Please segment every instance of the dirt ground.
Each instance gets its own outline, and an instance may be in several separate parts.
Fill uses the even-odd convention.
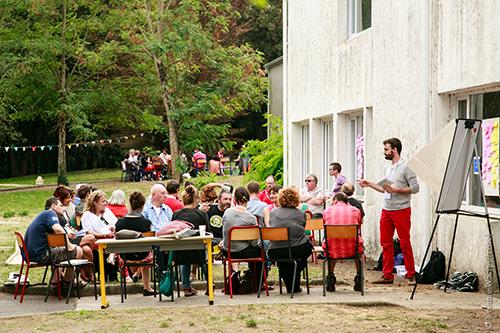
[[[323,331],[348,332],[470,332],[487,331],[484,324],[485,311],[475,310],[454,310],[442,311],[422,310],[416,311],[398,307],[358,307],[328,304],[315,305],[307,304],[276,304],[274,305],[249,305],[202,307],[153,308],[141,309],[110,309],[106,311],[76,311],[57,314],[21,317],[1,320],[0,332],[120,332],[258,332],[319,332]],[[500,310],[493,313],[495,327],[500,327]]]

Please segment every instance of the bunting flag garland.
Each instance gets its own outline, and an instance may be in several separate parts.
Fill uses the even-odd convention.
[[[101,145],[110,144],[114,142],[118,143],[123,142],[131,138],[136,138],[138,135],[134,134],[130,136],[122,136],[110,139],[100,139],[87,142],[76,142],[68,143],[65,145],[68,149],[77,148],[81,146],[86,147],[90,145],[97,145],[95,144]],[[4,152],[9,152],[10,148],[17,152],[21,148],[23,152],[30,149],[33,153],[37,150],[43,151],[47,148],[50,152],[54,147],[58,147],[58,145],[46,145],[34,146],[28,145],[30,146],[14,146],[0,147],[1,150],[3,148]],[[144,137],[145,133],[140,133],[140,137]]]

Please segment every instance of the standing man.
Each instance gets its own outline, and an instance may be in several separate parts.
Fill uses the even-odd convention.
[[[143,216],[147,219],[149,219],[152,223],[151,227],[153,231],[158,232],[162,227],[170,222],[173,214],[171,208],[164,204],[164,202],[167,196],[167,192],[165,186],[159,183],[153,185],[150,191],[151,195],[151,199],[145,204],[143,212]]]
[[[342,170],[341,164],[337,162],[334,162],[329,164],[329,175],[333,177],[334,177],[335,181],[332,190],[332,196],[333,196],[339,192],[342,186],[347,180],[345,176],[341,174],[341,170]]]
[[[400,156],[402,148],[401,141],[397,138],[391,138],[384,141],[384,155],[386,160],[390,160],[391,164],[386,166],[384,170],[384,179],[376,183],[361,178],[358,182],[362,187],[370,187],[379,192],[384,193],[384,207],[382,210],[380,220],[380,241],[383,251],[383,276],[378,280],[373,283],[380,284],[392,284],[394,277],[393,273],[394,257],[393,236],[396,229],[400,240],[401,248],[403,253],[405,266],[407,273],[405,277],[409,283],[413,283],[415,278],[415,269],[414,260],[410,238],[411,216],[411,210],[410,206],[411,194],[418,193],[419,189],[419,185],[415,173],[409,169],[406,162]]]
[[[265,184],[266,182],[266,186],[265,190],[261,191],[258,196],[258,199],[263,202],[264,202],[269,205],[273,203],[271,199],[270,200],[269,192],[271,188],[275,185],[275,180],[273,176],[271,175],[269,175],[266,179]]]

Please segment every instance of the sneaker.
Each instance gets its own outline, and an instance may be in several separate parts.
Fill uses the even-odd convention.
[[[374,284],[393,284],[393,279],[388,278],[384,276],[381,277],[381,278],[377,280],[372,282]]]
[[[358,291],[361,292],[362,290],[361,280],[359,275],[356,275],[354,279],[355,284],[354,285],[354,291]]]
[[[195,296],[197,294],[197,290],[192,288],[187,288],[189,289],[184,289],[184,296],[187,297]]]

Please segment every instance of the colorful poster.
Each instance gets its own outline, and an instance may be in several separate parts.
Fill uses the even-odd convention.
[[[499,196],[499,147],[500,149],[499,140],[499,126],[500,118],[491,118],[482,120],[482,147],[483,151],[482,156],[482,166],[481,168],[483,184],[486,196]]]

